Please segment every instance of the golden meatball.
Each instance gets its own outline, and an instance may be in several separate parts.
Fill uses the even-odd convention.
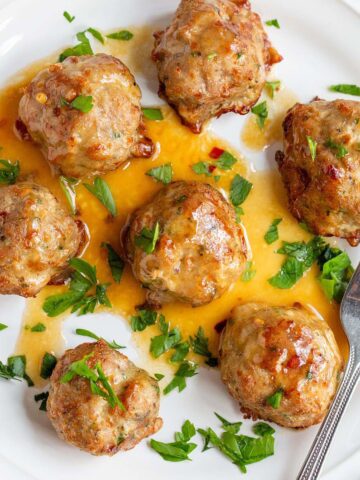
[[[123,162],[132,157],[149,157],[153,151],[153,143],[144,136],[143,118],[140,104],[141,92],[128,68],[117,58],[104,54],[69,57],[64,61],[50,66],[39,73],[27,87],[19,106],[19,116],[33,140],[39,143],[46,159],[56,171],[70,177],[88,177],[94,175],[100,175],[115,169]],[[80,96],[91,97],[90,111],[81,111],[76,101]]]
[[[251,11],[250,3],[245,0],[182,0],[170,25],[164,31],[155,33],[155,47],[153,51],[153,58],[157,66],[160,85],[159,94],[167,100],[169,104],[175,108],[182,120],[195,133],[199,133],[204,123],[211,118],[230,111],[245,115],[257,101],[265,84],[266,75],[272,64],[280,61],[281,57],[272,47],[264,30],[259,16]]]
[[[333,334],[326,322],[319,318],[298,304],[293,307],[273,307],[262,304],[249,303],[235,308],[222,335],[220,347],[220,366],[222,379],[232,396],[239,402],[241,407],[247,414],[275,422],[282,426],[295,428],[306,427],[320,422],[324,417],[335,394],[342,365],[341,356]]]
[[[58,435],[67,442],[94,455],[112,455],[121,450],[125,451],[134,447],[144,438],[157,432],[162,427],[162,420],[158,416],[160,398],[158,383],[147,372],[137,367],[123,354],[109,347],[105,341],[101,340],[95,343],[85,343],[67,351],[59,360],[51,376],[49,394],[47,402],[47,413]],[[69,370],[70,365],[74,362],[83,360],[87,356],[85,360],[88,367],[94,371],[99,364],[114,392],[125,407],[124,411],[120,406],[111,407],[107,400],[100,395],[93,393],[88,379],[76,375],[68,382],[64,383],[63,377]]]
[[[326,101],[316,100],[308,104],[297,104],[290,109],[283,123],[284,135],[284,153],[278,152],[276,157],[289,199],[289,207],[292,213],[297,219],[305,222],[314,233],[326,236],[332,235],[344,238],[354,247],[360,240],[360,108],[360,102],[345,100]]]
[[[83,225],[79,222],[75,222],[71,216],[61,207],[57,200],[47,188],[31,183],[21,183],[0,188],[0,294],[19,294],[25,297],[34,296],[47,284],[67,270],[69,260],[78,254],[85,241]]]
[[[124,240],[127,259],[132,266],[134,275],[148,290],[148,302],[154,304],[176,300],[199,306],[210,302],[219,297],[240,277],[246,262],[246,244],[241,226],[236,223],[234,210],[219,191],[207,184],[179,181],[164,187],[151,202],[138,210],[131,217]],[[159,228],[159,235],[153,249],[145,251],[142,240],[147,231],[155,231],[157,224]]]

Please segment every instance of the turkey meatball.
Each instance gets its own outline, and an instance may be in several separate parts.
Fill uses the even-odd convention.
[[[276,159],[288,194],[290,210],[297,219],[306,223],[314,233],[326,236],[335,236],[345,238],[351,245],[356,246],[360,240],[360,107],[360,102],[345,100],[326,101],[315,100],[306,105],[297,104],[289,110],[283,124],[284,136],[284,153],[277,152]]]
[[[47,413],[58,435],[67,442],[94,455],[113,455],[120,450],[128,450],[134,447],[144,438],[157,432],[162,427],[162,419],[158,417],[160,397],[158,383],[145,371],[137,367],[124,355],[108,346],[105,341],[100,340],[95,343],[85,343],[67,351],[59,360],[51,376],[49,394],[47,402]],[[120,400],[119,405],[111,406],[108,401],[91,387],[89,379],[75,374],[66,379],[73,363],[83,360],[94,373],[96,379],[99,375],[99,367],[116,396]],[[95,382],[102,393],[108,392],[99,380]]]
[[[19,105],[19,116],[33,140],[38,143],[51,166],[58,172],[70,177],[88,177],[92,175],[100,175],[115,169],[123,162],[132,157],[149,157],[153,151],[153,144],[144,134],[143,118],[140,104],[141,92],[128,68],[117,58],[104,54],[67,57],[65,61],[50,66],[39,73],[27,87]]]
[[[188,303],[195,307],[208,303],[221,296],[242,273],[246,260],[246,245],[242,228],[237,224],[234,210],[219,191],[207,184],[179,181],[164,187],[151,202],[135,212],[132,216],[124,236],[126,255],[132,267],[134,275],[148,290],[148,302],[155,305],[163,302],[177,300]]]
[[[333,334],[326,322],[304,308],[299,303],[291,307],[273,307],[262,304],[249,303],[235,308],[223,332],[220,345],[220,366],[222,379],[231,394],[239,403],[244,412],[254,417],[258,417],[275,422],[282,426],[295,428],[306,427],[320,422],[324,417],[335,394],[342,365],[341,356]]]
[[[169,104],[175,108],[182,120],[195,134],[200,132],[204,123],[212,117],[231,111],[245,115],[257,101],[265,84],[266,75],[272,64],[279,62],[282,58],[271,45],[264,30],[259,16],[251,10],[249,1],[243,0],[182,0],[170,25],[164,31],[155,33],[155,47],[152,54],[157,66],[160,85],[159,94],[167,100]]]
[[[85,234],[83,226],[80,222],[76,222],[60,205],[57,200],[47,188],[33,183],[21,183],[0,188],[0,294],[17,294],[25,297],[34,296],[47,284],[67,270],[69,260],[78,254],[85,242]]]

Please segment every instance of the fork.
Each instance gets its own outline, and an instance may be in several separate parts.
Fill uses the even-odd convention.
[[[331,442],[334,436],[335,432],[360,376],[360,262],[352,278],[344,295],[340,308],[340,316],[343,328],[346,334],[349,344],[350,349],[348,362],[340,385],[327,415],[324,420],[314,441],[296,480],[316,480],[318,477]]]

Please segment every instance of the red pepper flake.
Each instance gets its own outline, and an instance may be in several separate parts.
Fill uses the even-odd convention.
[[[291,357],[287,363],[287,367],[291,369],[299,368],[300,364],[300,360],[298,356],[296,355],[295,355]]]
[[[224,150],[217,147],[214,147],[209,154],[210,158],[217,159],[224,153]]]
[[[209,165],[208,168],[209,173],[211,173],[216,169],[216,165]]]
[[[335,167],[335,166],[331,164],[327,166],[326,170],[326,174],[331,177],[331,178],[335,180],[339,179],[341,175],[340,170]]]

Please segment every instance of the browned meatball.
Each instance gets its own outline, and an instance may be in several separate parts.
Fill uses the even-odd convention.
[[[128,68],[117,58],[104,54],[99,54],[91,56],[69,57],[64,62],[55,64],[41,71],[27,87],[19,106],[19,116],[34,141],[40,144],[44,155],[55,170],[71,177],[85,177],[102,174],[115,169],[123,162],[134,156],[149,157],[153,151],[153,143],[144,136],[143,118],[140,104],[141,92]],[[91,96],[93,106],[90,111],[84,113],[70,105],[78,96]]]
[[[249,303],[235,308],[222,335],[220,347],[220,366],[222,379],[231,394],[240,404],[243,410],[251,416],[273,421],[281,425],[294,428],[305,427],[318,423],[322,420],[336,391],[342,364],[341,356],[333,334],[326,322],[308,311],[298,304],[293,307],[273,307],[262,304]]]
[[[94,455],[112,455],[121,450],[125,451],[134,447],[144,438],[157,432],[162,427],[162,419],[158,417],[160,397],[157,381],[145,371],[137,367],[124,355],[109,347],[101,340],[95,343],[84,343],[73,349],[67,350],[58,362],[51,376],[49,394],[47,402],[47,413],[58,435],[67,442]],[[96,364],[100,366],[115,394],[123,404],[124,410],[117,406],[112,408],[106,399],[99,395],[93,393],[88,379],[75,375],[73,379],[65,383],[61,379],[69,370],[70,365],[76,361],[82,360],[87,355],[86,365],[96,372]]]
[[[305,222],[314,233],[326,236],[333,235],[347,239],[351,245],[356,246],[360,240],[360,108],[360,102],[345,100],[326,101],[316,100],[307,105],[297,104],[290,109],[283,123],[284,135],[284,153],[278,152],[276,158],[288,194],[290,210],[297,219]],[[316,153],[311,156],[310,145],[316,142]]]
[[[231,111],[245,115],[257,101],[265,84],[266,74],[272,64],[280,61],[281,57],[271,45],[261,23],[260,17],[251,11],[250,3],[245,0],[182,0],[170,25],[164,31],[155,33],[155,47],[153,51],[153,58],[157,66],[160,85],[159,94],[167,100],[169,104],[175,108],[184,123],[195,133],[199,133],[204,123],[212,117]]]
[[[148,290],[148,302],[155,304],[168,301],[178,300],[189,303],[193,306],[200,306],[220,297],[241,274],[246,260],[246,247],[243,230],[236,222],[234,210],[219,191],[207,184],[179,181],[164,187],[149,204],[139,209],[132,216],[125,237],[125,246],[127,258],[131,265],[135,276]],[[159,237],[153,249],[145,251],[142,240],[147,231],[154,230],[158,223],[159,229]]]
[[[26,297],[34,296],[48,283],[68,268],[68,261],[78,253],[84,242],[84,230],[82,224],[74,221],[72,217],[62,208],[55,197],[51,194],[47,188],[31,183],[18,183],[20,184],[0,188],[0,294],[18,294]]]

